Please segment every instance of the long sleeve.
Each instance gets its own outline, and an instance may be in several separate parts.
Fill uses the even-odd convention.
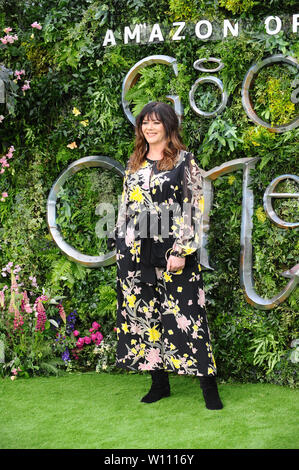
[[[126,166],[123,182],[123,186],[120,204],[119,207],[117,220],[114,228],[112,232],[108,236],[107,246],[109,250],[115,249],[116,245],[115,241],[116,237],[125,237],[126,224],[127,220],[127,204],[128,200],[127,181],[128,171]]]
[[[195,252],[200,248],[202,240],[202,221],[204,206],[202,174],[192,154],[188,153],[185,158],[182,175],[182,196],[181,215],[174,218],[173,233],[176,239],[169,253],[169,255],[184,257]]]

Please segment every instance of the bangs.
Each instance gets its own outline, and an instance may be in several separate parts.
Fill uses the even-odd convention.
[[[149,120],[153,120],[162,121],[162,120],[158,112],[154,110],[151,111],[146,114],[145,114],[141,121],[141,125],[143,121]]]

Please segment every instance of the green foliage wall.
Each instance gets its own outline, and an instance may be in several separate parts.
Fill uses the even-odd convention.
[[[264,215],[262,199],[264,191],[273,178],[285,173],[296,174],[298,158],[298,129],[278,134],[271,133],[249,120],[241,104],[241,83],[250,66],[277,52],[299,59],[298,40],[287,19],[279,35],[265,35],[263,24],[265,16],[276,15],[285,19],[296,13],[295,1],[207,0],[137,0],[29,1],[9,0],[0,4],[0,31],[10,26],[19,39],[12,43],[0,44],[0,63],[14,72],[13,76],[3,73],[8,91],[8,108],[0,103],[0,157],[6,155],[10,146],[15,148],[10,164],[0,176],[0,193],[7,193],[0,203],[0,246],[1,268],[11,261],[21,266],[25,287],[31,289],[28,276],[36,276],[39,285],[52,296],[62,300],[66,311],[77,309],[82,325],[100,319],[107,334],[113,330],[115,315],[115,266],[95,270],[83,268],[65,258],[50,237],[46,222],[46,203],[50,188],[57,177],[71,162],[88,155],[107,155],[125,164],[133,148],[134,130],[124,115],[121,104],[121,87],[125,75],[136,62],[149,55],[162,54],[176,57],[180,73],[176,78],[168,66],[157,65],[144,69],[139,80],[130,92],[131,108],[135,113],[148,101],[154,99],[165,100],[167,94],[179,94],[184,107],[182,131],[186,145],[196,156],[199,166],[209,169],[234,158],[261,157],[253,175],[255,202],[253,223],[254,269],[253,274],[257,291],[263,298],[275,295],[287,282],[279,274],[297,263],[299,245],[296,231],[279,229]],[[240,286],[239,273],[242,184],[242,171],[216,179],[209,241],[210,261],[215,271],[204,272],[208,306],[208,315],[219,373],[222,379],[257,380],[294,385],[296,364],[290,360],[292,341],[298,337],[298,290],[271,312],[258,310],[247,303]],[[114,198],[115,205],[122,184],[105,173],[88,171],[63,189],[59,206],[59,219],[64,234],[72,244],[85,253],[94,254],[106,248],[93,236],[97,218],[94,211],[97,202]],[[261,70],[254,84],[251,96],[260,117],[274,124],[284,124],[298,116],[298,106],[290,102],[291,84],[296,77],[292,66],[277,65]],[[222,80],[230,99],[225,109],[217,118],[203,119],[194,114],[189,104],[188,93],[196,78],[209,74],[196,71],[193,67],[194,60],[206,57],[220,57],[226,66],[215,75]],[[121,33],[124,27],[140,23],[159,24],[164,32],[176,21],[187,21],[185,40],[123,45]],[[224,18],[241,21],[252,27],[237,37],[217,35],[210,40],[199,40],[192,32],[197,21],[207,18],[221,26]],[[213,109],[219,102],[219,94],[211,84],[197,88],[196,103],[203,109]],[[294,221],[299,208],[296,202],[283,200],[276,204],[277,211],[285,220]],[[103,47],[103,41],[107,28],[114,31],[117,45]],[[295,191],[295,187],[290,184],[280,190]],[[36,21],[42,25],[42,30],[30,26]],[[0,278],[0,290],[8,280]],[[15,71],[25,70],[18,80]],[[22,90],[26,79],[30,88]]]

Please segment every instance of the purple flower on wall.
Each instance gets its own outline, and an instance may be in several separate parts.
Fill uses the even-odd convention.
[[[62,355],[62,360],[65,362],[69,360],[70,360],[70,354],[68,348],[66,348]]]

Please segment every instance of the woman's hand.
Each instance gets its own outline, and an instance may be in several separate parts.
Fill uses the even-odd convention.
[[[167,271],[174,272],[183,269],[185,265],[185,257],[183,258],[178,257],[171,255],[170,255],[167,261],[167,268],[166,266]]]

